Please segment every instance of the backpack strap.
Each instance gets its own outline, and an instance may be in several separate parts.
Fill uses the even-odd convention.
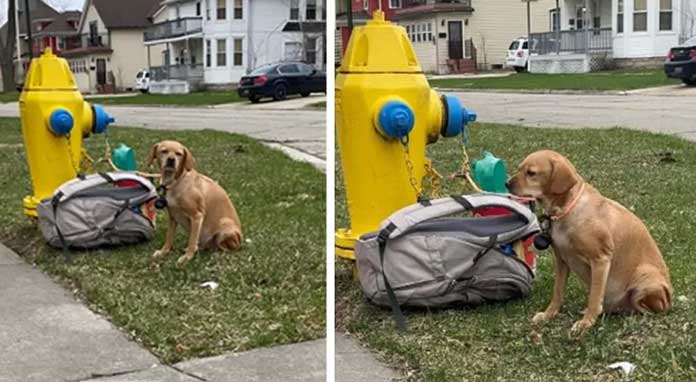
[[[392,287],[391,287],[384,270],[384,255],[387,243],[391,234],[396,228],[394,224],[389,224],[379,232],[377,239],[379,248],[380,264],[382,275],[385,285],[385,287],[394,318],[396,322],[398,330],[405,331],[407,326],[406,319],[401,309]]]

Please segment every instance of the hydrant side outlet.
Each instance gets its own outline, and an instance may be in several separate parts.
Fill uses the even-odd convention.
[[[399,139],[408,135],[414,127],[415,119],[413,111],[405,102],[393,100],[385,103],[380,110],[378,116],[379,131],[384,135],[390,138]]]
[[[69,134],[72,129],[74,125],[74,120],[70,112],[62,108],[58,108],[51,113],[49,121],[49,126],[52,132],[57,135],[65,135]]]

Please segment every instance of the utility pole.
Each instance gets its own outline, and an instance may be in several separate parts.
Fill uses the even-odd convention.
[[[349,33],[349,36],[352,32],[353,27],[352,6],[352,0],[345,0],[347,7],[347,13],[346,11],[347,19],[347,25]]]
[[[20,31],[19,24],[20,26],[19,13],[19,0],[9,0],[14,1],[15,5],[15,10],[14,8],[15,13],[14,18],[15,16],[15,28],[16,48],[17,62],[18,64],[16,68],[15,77],[17,79],[21,79],[21,82],[23,82],[23,74],[24,70],[22,62],[21,54]]]
[[[31,60],[33,57],[33,42],[32,38],[31,19],[31,13],[29,5],[29,0],[24,0],[25,8],[26,31],[27,35],[27,40],[29,59]]]
[[[557,56],[560,52],[560,44],[561,44],[560,40],[561,18],[559,2],[559,0],[556,0],[556,20],[557,20],[555,24],[556,34],[556,43],[555,41],[556,49]]]

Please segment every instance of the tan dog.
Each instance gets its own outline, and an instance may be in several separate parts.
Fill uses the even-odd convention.
[[[185,254],[178,259],[177,266],[183,266],[191,260],[199,248],[208,248],[226,251],[239,249],[242,242],[241,224],[235,208],[224,189],[211,179],[197,172],[194,168],[194,159],[190,151],[179,142],[171,141],[162,141],[152,146],[148,161],[149,167],[155,160],[160,170],[161,178],[160,184],[165,187],[169,223],[165,242],[162,248],[152,255],[155,260],[166,256],[172,249],[177,224],[182,225],[189,233],[188,243]]]
[[[537,199],[551,219],[550,231],[555,258],[554,265],[554,286],[552,299],[546,310],[535,315],[532,322],[537,323],[552,319],[558,314],[562,304],[569,271],[576,273],[589,291],[588,304],[581,319],[572,326],[572,332],[583,332],[594,324],[598,316],[604,312],[625,312],[629,313],[664,312],[671,308],[672,288],[668,271],[658,247],[641,220],[630,211],[618,203],[602,196],[596,189],[584,182],[571,163],[559,153],[546,150],[532,153],[519,165],[517,173],[509,179],[508,186],[511,193]]]

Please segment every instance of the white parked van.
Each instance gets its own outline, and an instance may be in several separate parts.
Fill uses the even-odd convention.
[[[136,89],[140,90],[143,93],[148,93],[150,88],[150,85],[151,75],[149,71],[150,70],[144,69],[140,71],[139,71],[136,76]]]

